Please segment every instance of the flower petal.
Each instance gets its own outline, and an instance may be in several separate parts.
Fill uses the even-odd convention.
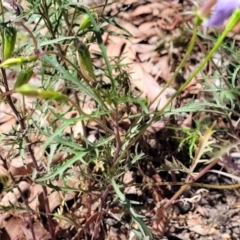
[[[233,12],[236,8],[240,7],[240,0],[218,0],[216,4],[215,8],[207,24],[209,27],[213,27],[222,25],[226,19],[230,17]]]

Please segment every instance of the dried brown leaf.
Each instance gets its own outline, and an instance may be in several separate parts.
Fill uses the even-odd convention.
[[[159,11],[164,9],[167,6],[163,3],[150,3],[152,4],[142,5],[138,7],[130,13],[131,18],[132,17],[136,17],[144,14],[152,14],[153,10],[154,10],[158,9]]]
[[[160,71],[159,75],[164,81],[168,82],[171,78],[171,70],[169,62],[169,56],[167,55],[160,57],[156,65],[157,65]]]
[[[24,220],[20,217],[12,217],[12,218],[8,220],[6,225],[5,228],[6,231],[8,236],[9,236],[9,239],[24,239],[24,234],[22,230],[22,226],[24,226]],[[5,237],[3,238],[4,240],[5,238]],[[0,237],[2,238],[2,236]]]
[[[38,222],[36,222],[35,224],[34,222],[33,228],[35,235],[36,240],[48,240],[52,239],[50,234],[47,232],[42,223]],[[27,228],[24,226],[21,227],[21,228],[26,238],[26,240],[31,240],[33,239],[32,236],[31,230]]]
[[[152,229],[154,234],[160,235],[164,235],[165,232],[169,221],[166,209],[162,207],[158,207],[156,211],[156,215],[154,216],[154,220],[152,224]]]
[[[131,43],[130,42],[126,42],[126,44],[122,53],[122,59],[123,57],[122,63],[125,64],[130,64],[135,60],[136,56],[136,52]],[[130,66],[129,65],[130,69],[131,74],[133,71],[131,71],[131,65]]]
[[[145,71],[143,69],[143,75],[146,94],[149,101],[150,102],[152,102],[157,96],[157,99],[151,104],[150,109],[153,110],[159,110],[163,108],[169,99],[169,98],[177,91],[172,88],[168,87],[170,88],[165,89],[161,95],[159,97],[158,94],[162,91],[162,87],[156,82],[152,76]],[[173,101],[172,106],[176,105],[175,104]]]
[[[0,104],[0,123],[4,123],[7,122],[14,117],[12,110],[6,103],[2,102]]]
[[[156,43],[158,39],[161,39],[164,35],[163,30],[160,28],[159,27],[155,21],[151,21],[149,22],[144,22],[140,24],[139,28],[144,34],[144,38],[145,36],[144,40],[146,40],[152,37],[155,37],[155,39],[154,43]],[[148,42],[149,44],[151,43],[149,42]]]
[[[7,206],[16,205],[16,204],[18,200],[21,196],[21,194],[18,188],[16,188],[18,187],[14,188],[10,191],[6,193],[6,195],[2,198],[0,202],[0,206]],[[23,193],[24,193],[30,189],[30,184],[25,181],[21,181],[18,185],[18,186]]]
[[[34,170],[32,159],[30,155],[26,155],[25,159],[24,159],[20,156],[13,158],[15,159],[9,160],[9,170],[13,176],[19,175],[23,176],[27,174],[31,174]],[[36,158],[38,161],[42,160],[43,155],[43,151],[39,149],[41,148],[36,146],[33,150]]]
[[[74,192],[52,191],[52,189],[51,188],[47,188],[47,189],[49,196],[49,202],[50,212],[51,212],[57,207],[72,199],[76,196],[76,193]],[[75,187],[77,187],[77,178],[76,181],[68,181],[70,180],[65,181],[65,184],[63,180],[53,181],[53,185],[57,186],[58,187],[70,186],[74,188]],[[70,172],[71,170],[67,171]],[[74,175],[73,176],[74,178]]]
[[[134,50],[138,53],[147,53],[152,52],[156,49],[156,45],[142,44],[133,44],[133,46],[132,46]]]
[[[127,184],[130,183],[134,180],[133,176],[133,172],[132,171],[128,171],[124,174],[123,179],[123,183]],[[130,186],[132,187],[127,187],[124,189],[124,193],[129,194],[138,194],[138,192],[136,186]]]
[[[122,47],[124,43],[118,44],[114,43],[110,43],[109,45],[108,43],[107,50],[107,56],[110,57],[119,57],[121,55]]]
[[[129,67],[130,81],[134,89],[134,87],[135,87],[139,89],[142,93],[142,96],[145,97],[146,95],[145,82],[143,80],[143,69],[139,63],[131,62],[133,63],[129,63]]]
[[[29,205],[30,208],[37,212],[38,212],[40,208],[43,209],[44,209],[44,205],[43,205],[44,203],[40,201],[40,198],[39,197],[43,192],[42,186],[40,184],[36,184],[30,187],[30,195],[28,199]]]
[[[148,60],[157,56],[159,55],[155,52],[149,52],[147,53],[139,53],[138,56],[141,62],[144,62]]]
[[[188,226],[188,228],[189,230],[194,232],[202,236],[213,235],[219,235],[219,231],[213,227],[212,226],[200,225],[191,225],[193,226]]]

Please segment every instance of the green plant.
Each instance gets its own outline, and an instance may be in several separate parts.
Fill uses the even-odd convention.
[[[234,80],[225,88],[205,81],[205,85],[211,90],[211,96],[200,103],[193,102],[172,110],[171,105],[180,95],[184,89],[203,69],[220,46],[232,51],[230,47],[223,45],[223,40],[239,19],[236,11],[226,29],[216,41],[216,43],[197,68],[172,96],[168,100],[160,110],[153,111],[149,108],[154,102],[170,85],[185,64],[193,49],[198,36],[199,16],[197,16],[193,30],[193,35],[186,53],[171,79],[148,106],[147,100],[133,93],[129,84],[129,76],[126,64],[122,64],[122,58],[110,59],[107,54],[106,46],[103,39],[103,33],[107,32],[112,35],[117,35],[117,33],[109,31],[106,26],[111,24],[123,30],[113,19],[102,16],[96,10],[77,2],[45,0],[41,1],[27,0],[29,12],[23,12],[18,3],[12,2],[16,17],[12,23],[7,21],[7,12],[2,13],[2,42],[1,83],[4,89],[1,94],[2,101],[6,102],[19,124],[19,128],[13,128],[1,137],[1,143],[11,148],[8,154],[1,157],[5,167],[10,172],[5,181],[5,175],[0,176],[6,190],[17,189],[24,204],[9,203],[5,204],[11,209],[23,209],[28,215],[30,228],[33,240],[38,239],[34,226],[37,222],[31,217],[46,218],[48,230],[52,239],[57,239],[57,227],[61,223],[67,226],[72,232],[74,239],[88,237],[91,229],[92,239],[98,239],[100,234],[107,234],[103,225],[105,217],[110,215],[125,220],[124,225],[129,232],[133,231],[141,239],[154,239],[155,237],[140,210],[142,202],[129,199],[125,190],[132,184],[123,180],[126,173],[133,169],[141,169],[141,165],[148,157],[141,143],[145,132],[153,123],[168,117],[184,112],[204,112],[218,114],[225,117],[231,123],[229,112],[238,113],[232,109],[239,93],[235,88]],[[191,162],[185,165],[177,160],[173,162],[174,167],[186,173],[186,178],[181,187],[164,206],[168,207],[190,186],[216,164],[223,154],[238,146],[234,142],[217,151],[220,147],[214,145],[215,123],[210,126],[196,119],[196,127],[191,129],[180,129],[172,127],[175,132],[181,131],[182,137],[177,148],[187,147]],[[19,157],[22,164],[20,172],[21,179],[30,181],[30,190],[34,186],[41,186],[41,194],[34,196],[38,201],[39,207],[33,208],[21,186],[18,186],[19,181],[17,173],[12,170],[11,160]],[[100,50],[98,54],[102,60],[102,67],[96,66],[89,50],[90,44],[97,44]],[[7,70],[18,73],[12,89],[8,81]],[[143,179],[142,188],[149,186],[144,171],[140,171]],[[13,94],[21,94],[21,104],[16,104]],[[202,171],[198,171],[198,166],[206,164]],[[124,31],[124,38],[130,36],[129,32]],[[7,212],[6,206],[2,206],[1,211]],[[75,200],[73,208],[69,202]],[[203,156],[211,156],[206,161]],[[236,71],[231,77],[236,78]],[[34,22],[29,27],[28,22]],[[103,8],[109,3],[106,1]],[[225,105],[230,102],[230,107]],[[35,74],[39,77],[34,79]]]

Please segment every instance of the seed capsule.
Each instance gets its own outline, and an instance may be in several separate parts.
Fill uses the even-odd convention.
[[[31,68],[26,69],[21,70],[21,72],[20,72],[14,85],[14,89],[15,89],[23,85],[28,83],[31,78],[33,74],[33,69]]]
[[[51,100],[63,101],[67,101],[67,96],[59,92],[52,91],[40,89],[35,87],[28,84],[25,84],[15,89],[15,92],[20,93],[25,96],[40,97],[44,99]]]
[[[0,64],[0,68],[7,68],[12,66],[21,65],[27,63],[33,62],[37,60],[38,58],[38,57],[34,55],[32,56],[22,57],[14,58],[10,58],[6,60],[2,63]]]
[[[19,87],[15,89],[15,93],[16,92],[23,94],[25,96],[29,96],[38,97],[39,95],[39,89],[35,87],[28,84],[23,84],[25,85],[22,85]]]
[[[84,14],[84,15],[80,24],[79,27],[80,30],[84,30],[91,26],[91,22],[90,18],[88,14]],[[95,13],[93,13],[93,16],[96,20],[97,18],[97,14]]]
[[[39,97],[43,98],[44,99],[54,100],[61,101],[66,101],[67,99],[67,97],[63,94],[59,92],[44,90],[39,90]]]
[[[4,30],[4,39],[3,46],[4,44],[3,51],[3,59],[6,60],[11,57],[12,54],[14,50],[16,41],[17,34],[17,30],[13,27],[9,26],[11,27],[5,27]]]

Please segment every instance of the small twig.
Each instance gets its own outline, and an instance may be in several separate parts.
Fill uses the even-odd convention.
[[[96,221],[97,221],[96,225],[94,229],[93,235],[92,236],[92,240],[94,240],[98,239],[99,235],[99,230],[100,224],[102,217],[103,210],[105,207],[106,203],[106,199],[109,193],[109,187],[107,187],[101,197],[101,203],[100,207],[99,214]]]
[[[52,39],[56,39],[55,33],[54,33],[51,22],[49,21],[48,14],[48,9],[47,4],[45,0],[43,0],[42,3],[42,8],[44,12],[42,12],[40,8],[38,10],[42,16],[45,21],[45,23],[49,31],[52,36]],[[64,52],[61,47],[60,44],[56,44],[57,47],[59,52],[63,55],[64,55]],[[66,68],[66,64],[64,62],[64,68]]]
[[[189,177],[185,180],[189,183],[182,183],[184,184],[174,195],[163,207],[167,208],[168,207],[178,198],[182,195],[185,190],[189,187],[189,184],[193,183],[199,179],[201,177],[209,170],[218,163],[219,159],[218,158],[212,162],[208,165],[200,172],[199,171],[198,175],[190,180],[188,179],[191,177],[187,176]]]
[[[147,187],[164,186],[180,186],[185,185],[197,187],[213,189],[235,189],[240,188],[240,183],[235,184],[223,185],[218,185],[201,183],[191,182],[157,182],[153,183],[149,182],[151,183],[140,183],[135,184],[129,183],[131,184],[124,184],[126,185],[119,187],[121,188],[125,188],[133,186],[138,187],[143,187],[143,189]]]
[[[73,240],[81,239],[80,238],[81,236],[84,232],[94,220],[96,220],[99,214],[99,212],[97,212],[93,214],[87,219],[85,224],[83,228],[80,228],[76,234],[72,239]]]
[[[2,90],[0,90],[0,99],[2,99],[6,97],[7,96],[11,95],[13,92],[12,90],[6,91],[7,92],[2,92]]]
[[[30,36],[30,37],[33,41],[34,47],[34,52],[37,56],[38,55],[40,50],[38,48],[38,44],[36,39],[32,32],[32,31],[29,30],[27,26],[23,23],[23,20],[21,20],[15,23],[19,25],[22,27],[27,31]]]

